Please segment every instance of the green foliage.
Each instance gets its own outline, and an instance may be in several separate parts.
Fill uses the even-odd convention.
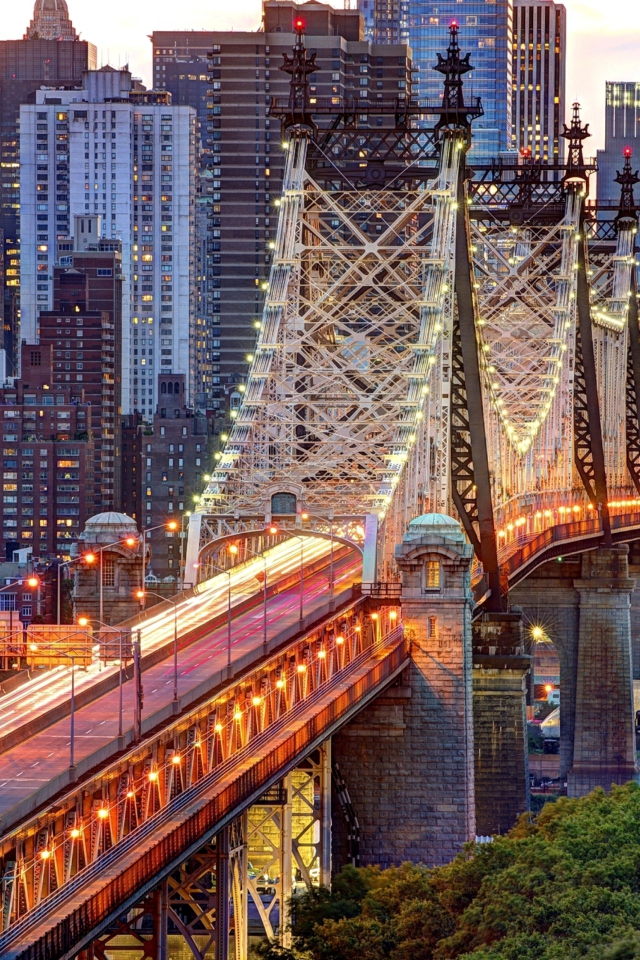
[[[315,960],[454,960],[471,957],[487,960],[640,960],[640,787],[630,783],[605,795],[601,789],[580,800],[562,798],[544,806],[536,817],[524,816],[507,837],[496,838],[492,844],[471,845],[449,865],[434,869],[408,863],[386,870],[348,868],[336,877],[331,891],[318,888],[293,899],[291,905],[293,952],[260,953],[264,960],[288,960],[299,956]]]

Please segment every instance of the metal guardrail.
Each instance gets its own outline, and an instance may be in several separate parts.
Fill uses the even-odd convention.
[[[400,599],[402,591],[402,584],[398,581],[378,581],[378,582],[361,583],[361,595],[375,599],[392,598]]]
[[[229,758],[187,790],[181,793],[157,813],[0,936],[0,956],[30,960],[54,960],[73,948],[99,924],[106,921],[146,884],[194,847],[200,846],[216,827],[223,825],[276,778],[281,776],[346,716],[361,706],[382,683],[391,678],[404,663],[407,655],[402,628],[397,627],[381,640],[371,644],[311,694],[248,743],[241,751]],[[186,806],[262,748],[262,756],[201,809],[182,823],[88,900],[30,946],[7,953],[8,949],[40,922],[62,906],[86,884],[96,879],[106,869],[179,814]],[[341,686],[350,673],[363,666],[370,658],[374,661],[369,671],[308,719],[300,730],[293,732],[273,752],[268,750],[270,741]]]

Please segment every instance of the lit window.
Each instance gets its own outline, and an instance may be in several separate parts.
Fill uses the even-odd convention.
[[[425,576],[426,574],[425,586],[427,590],[436,590],[440,589],[441,583],[441,566],[439,560],[427,560],[425,567]]]

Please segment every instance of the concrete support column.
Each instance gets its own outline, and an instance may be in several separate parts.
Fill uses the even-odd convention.
[[[636,582],[628,577],[628,546],[623,544],[612,548],[603,548],[583,554],[581,579],[573,580],[580,599],[573,765],[568,775],[568,795],[575,797],[585,795],[599,785],[608,790],[612,784],[624,783],[637,777],[634,725],[630,612],[630,595]]]
[[[526,675],[530,668],[531,658],[525,654],[521,613],[484,613],[473,624],[473,693],[476,831],[481,836],[506,833],[514,824],[518,816],[527,810],[529,805],[528,747],[526,721]]]

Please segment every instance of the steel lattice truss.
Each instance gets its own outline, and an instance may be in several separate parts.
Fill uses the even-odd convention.
[[[513,226],[501,219],[471,219],[472,251],[477,299],[477,335],[484,380],[485,412],[494,485],[494,502],[498,506],[525,492],[570,488],[572,475],[572,402],[576,311],[576,264],[581,196],[572,190],[568,193],[564,216],[556,225],[534,224]]]
[[[404,495],[414,501],[424,473],[426,408],[430,376],[439,363],[443,337],[451,322],[455,194],[463,138],[444,138],[438,177],[416,189],[321,189],[305,168],[307,136],[293,135],[290,141],[274,258],[260,333],[243,403],[216,473],[204,496],[204,508],[213,514],[267,510],[272,492],[291,491],[316,514],[357,515],[385,512],[406,473]]]
[[[604,244],[594,244],[594,249],[590,256],[589,266],[594,342],[606,469],[609,483],[612,487],[622,487],[629,484],[627,465],[627,366],[629,350],[628,314],[631,291],[631,274],[635,259],[634,250],[636,227],[633,220],[621,222],[615,250],[607,250]]]

